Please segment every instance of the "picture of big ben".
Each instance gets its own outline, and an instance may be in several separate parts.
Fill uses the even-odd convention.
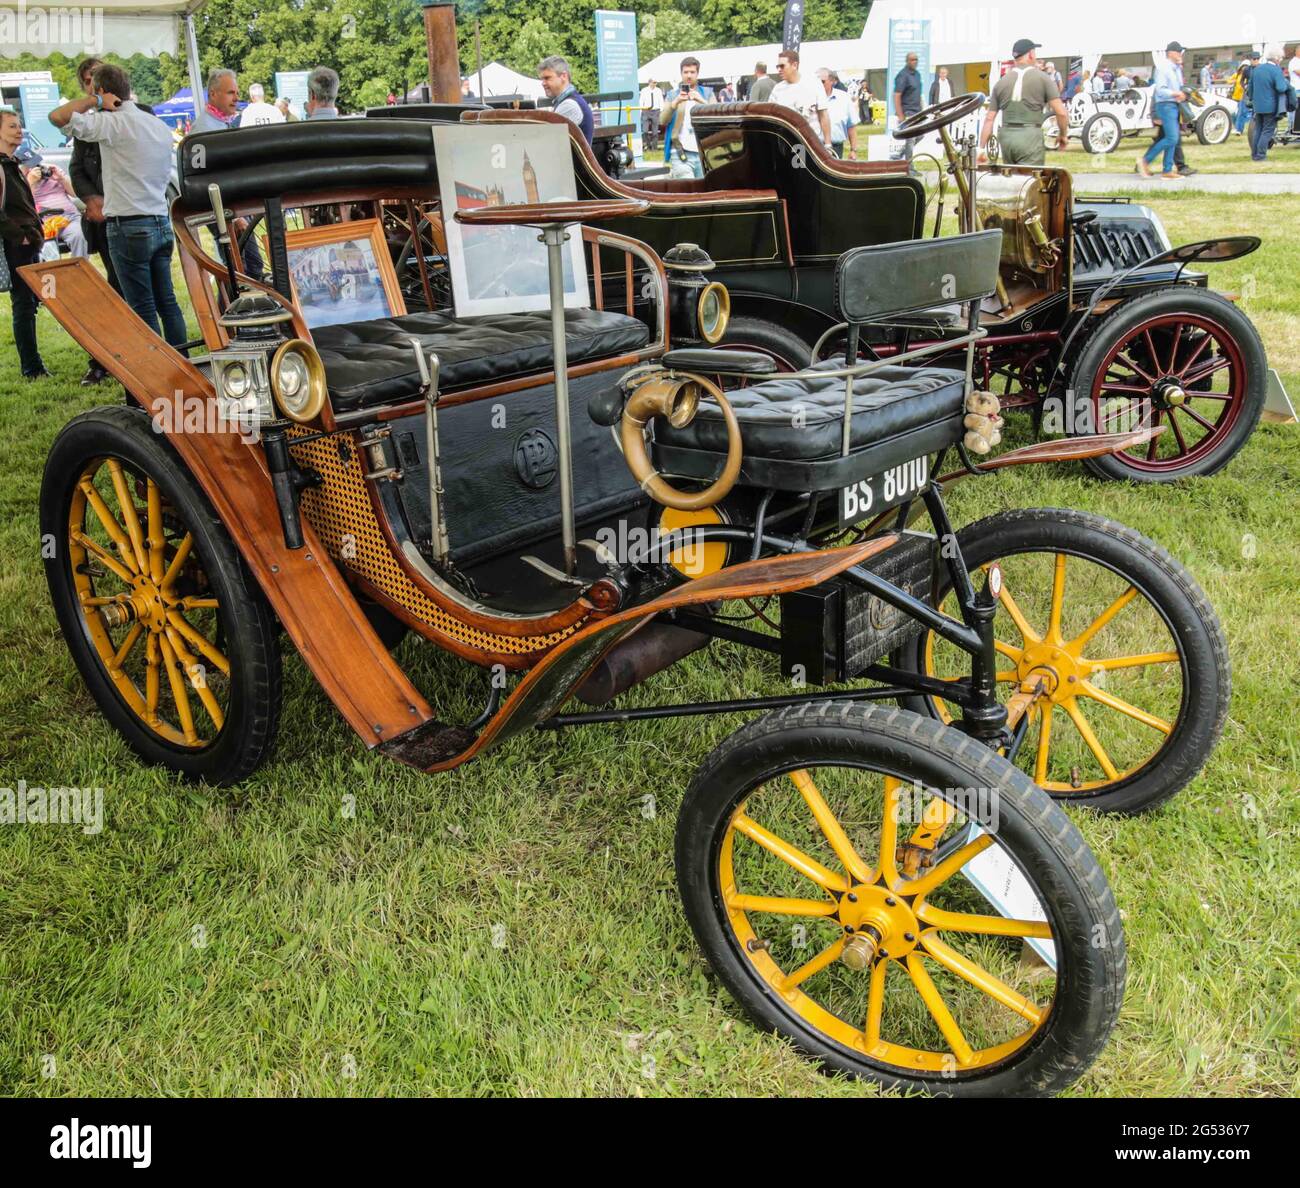
[[[536,173],[525,150],[523,158],[522,175],[525,191],[525,203],[534,204],[540,202]]]

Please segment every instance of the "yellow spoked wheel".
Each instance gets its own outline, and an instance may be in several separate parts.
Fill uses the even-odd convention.
[[[956,1094],[1055,1092],[1077,1077],[1100,1049],[1118,1011],[1124,971],[1123,945],[1114,904],[1091,855],[1063,815],[1007,761],[956,732],[904,711],[826,703],[770,715],[735,735],[707,760],[688,794],[678,829],[678,874],[689,918],[713,967],[751,1013],[827,1065],[895,1087]],[[980,889],[1013,887],[998,910]],[[1084,922],[1106,941],[1094,950],[1079,930]]]
[[[127,408],[105,408],[81,415],[67,426],[50,452],[41,493],[42,534],[47,543],[46,574],[63,634],[86,683],[110,721],[142,757],[214,783],[230,782],[250,772],[271,744],[278,718],[280,669],[273,618],[210,505],[144,414]]]
[[[1000,685],[1011,712],[1029,717],[1016,764],[1053,796],[1080,799],[1099,809],[1136,812],[1168,798],[1189,781],[1210,755],[1226,714],[1230,681],[1226,643],[1213,610],[1187,571],[1163,550],[1131,530],[1084,513],[1053,510],[1004,513],[958,533],[963,556],[977,577],[996,561],[1002,573],[1002,593],[995,621]],[[959,649],[926,631],[903,655],[901,665],[954,684],[969,677],[971,659]],[[948,724],[961,713],[957,707],[939,698],[925,698],[914,706]],[[960,619],[955,593],[945,588],[939,591],[939,608]]]
[[[84,627],[107,674],[120,696],[146,728],[171,744],[191,748],[205,747],[223,730],[229,696],[230,661],[223,651],[219,607],[194,547],[194,534],[182,529],[154,479],[126,468],[120,459],[112,457],[90,461],[77,478],[67,524],[68,556]]]

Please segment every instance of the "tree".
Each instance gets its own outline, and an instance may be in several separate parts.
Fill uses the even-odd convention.
[[[638,19],[638,57],[643,64],[663,53],[682,52],[712,47],[718,43],[701,22],[686,13],[672,9],[663,9]]]

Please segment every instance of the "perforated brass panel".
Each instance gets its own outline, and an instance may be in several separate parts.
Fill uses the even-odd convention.
[[[440,607],[413,582],[393,556],[375,516],[352,434],[340,433],[291,447],[296,461],[321,475],[321,486],[303,491],[301,506],[305,516],[337,563],[370,583],[429,627],[432,633],[478,651],[506,657],[537,657],[582,627],[583,619],[564,629],[544,635],[504,635],[474,628]],[[291,439],[305,431],[290,430]]]

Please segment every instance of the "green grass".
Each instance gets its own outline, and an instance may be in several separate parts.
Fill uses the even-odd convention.
[[[236,792],[195,787],[138,764],[96,711],[57,632],[41,573],[36,507],[43,460],[58,429],[79,410],[121,398],[117,388],[78,388],[84,357],[43,312],[40,345],[54,379],[22,385],[7,346],[0,377],[0,782],[103,787],[107,825],[96,837],[70,827],[0,826],[0,1092],[24,1094],[395,1094],[870,1095],[872,1088],[820,1075],[781,1042],[752,1028],[706,968],[681,914],[672,873],[672,827],[682,791],[707,751],[742,722],[740,716],[648,723],[522,737],[455,773],[431,778],[365,752],[294,655],[286,655],[285,714],[275,757]],[[1027,468],[955,487],[951,504],[958,524],[1005,507],[1055,505],[1099,511],[1152,536],[1193,569],[1223,618],[1232,651],[1235,687],[1230,723],[1205,773],[1165,809],[1140,820],[1105,819],[1071,811],[1108,873],[1126,920],[1131,969],[1123,1017],[1110,1045],[1074,1091],[1085,1095],[1292,1094],[1298,1091],[1296,925],[1300,904],[1295,590],[1300,587],[1300,431],[1266,424],[1222,476],[1156,489],[1099,484],[1074,467]],[[1261,253],[1214,270],[1217,287],[1243,292],[1294,395],[1300,391],[1294,200],[1167,197],[1157,207],[1175,240],[1216,232],[1261,234]],[[761,657],[722,643],[652,681],[633,701],[707,699],[778,687]],[[483,676],[408,639],[398,655],[445,719],[475,714]]]

